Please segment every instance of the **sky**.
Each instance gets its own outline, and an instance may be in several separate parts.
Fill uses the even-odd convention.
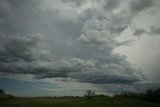
[[[147,89],[152,88],[150,89],[160,88],[160,19],[160,0],[0,0],[0,88],[16,96],[73,96],[82,95],[88,89],[92,89],[98,94],[109,94],[118,93],[124,91],[142,92]]]

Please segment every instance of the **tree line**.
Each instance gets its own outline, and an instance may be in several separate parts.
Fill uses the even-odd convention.
[[[156,89],[149,89],[142,93],[133,92],[125,91],[119,94],[114,94],[113,98],[114,97],[117,98],[115,97],[121,98],[125,97],[126,98],[132,98],[141,100],[148,101],[152,103],[160,103],[160,88]],[[94,91],[90,90],[87,90],[85,94],[84,93],[84,97],[90,100],[95,97],[105,97],[105,98],[110,96],[106,95],[102,95],[104,94],[96,95]]]
[[[125,91],[121,93],[117,94],[114,94],[113,98],[125,98],[123,97],[128,98],[132,98],[141,100],[148,101],[154,103],[160,103],[160,88],[156,89],[149,89],[142,93],[133,92]],[[90,100],[93,98],[101,97],[105,98],[109,98],[109,96],[107,95],[99,94],[101,95],[96,95],[95,91],[91,90],[87,90],[84,94],[84,98]],[[15,97],[10,94],[6,94],[4,90],[2,89],[0,89],[0,98],[8,97],[13,98]],[[79,97],[81,96],[74,96],[76,97],[72,96],[67,96],[67,98],[72,98]],[[66,96],[62,97],[60,98],[66,98],[64,97]]]
[[[160,88],[156,89],[149,89],[142,93],[131,92],[127,91],[129,92],[125,91],[119,94],[114,94],[114,97],[122,97],[133,98],[142,100],[147,101],[154,103],[160,103]]]

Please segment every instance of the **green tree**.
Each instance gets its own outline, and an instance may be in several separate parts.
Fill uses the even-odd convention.
[[[0,89],[0,95],[4,95],[5,93],[6,92],[2,89]]]
[[[91,100],[91,97],[92,99],[95,95],[95,92],[91,90],[87,90],[84,95],[84,97],[90,100]]]

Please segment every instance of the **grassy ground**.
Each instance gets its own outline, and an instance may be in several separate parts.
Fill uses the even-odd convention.
[[[13,99],[8,99],[4,100],[0,99],[0,107],[160,107],[160,104],[155,104],[139,100],[134,99],[120,98],[95,98],[91,100],[89,100],[82,98],[11,98]]]

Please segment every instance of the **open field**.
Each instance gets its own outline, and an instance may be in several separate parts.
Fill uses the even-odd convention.
[[[135,99],[121,98],[94,98],[90,100],[89,100],[82,98],[10,98],[12,99],[7,99],[3,100],[1,99],[0,103],[0,107],[160,107],[160,104],[156,104],[139,100]]]

